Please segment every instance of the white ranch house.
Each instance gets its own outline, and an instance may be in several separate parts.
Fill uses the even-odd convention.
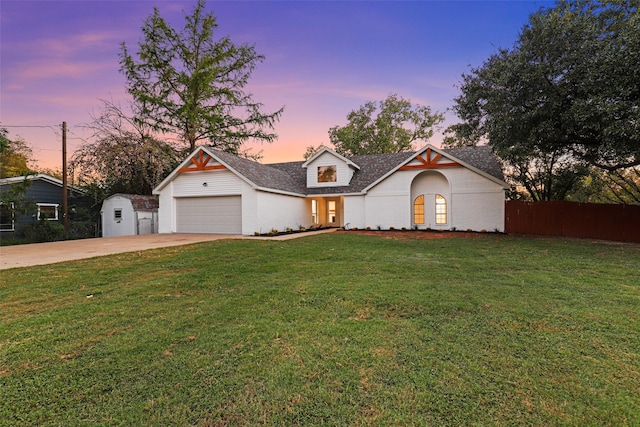
[[[326,147],[306,161],[264,165],[204,146],[199,147],[153,191],[159,198],[159,233],[212,233],[252,235],[277,230],[308,228],[314,224],[349,228],[414,229],[494,231],[504,231],[504,205],[506,184],[498,161],[489,147],[467,147],[443,149],[428,145],[415,152],[345,157]]]

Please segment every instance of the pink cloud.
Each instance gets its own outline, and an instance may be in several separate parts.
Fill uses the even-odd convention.
[[[53,79],[61,77],[70,78],[70,77],[77,78],[93,75],[98,71],[108,69],[109,67],[113,68],[113,63],[100,62],[80,61],[69,62],[62,60],[53,60],[43,59],[41,60],[36,60],[23,63],[18,69],[14,70],[10,73],[13,77],[20,80],[39,79]]]

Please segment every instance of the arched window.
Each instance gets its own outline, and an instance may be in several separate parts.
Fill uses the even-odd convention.
[[[436,224],[447,224],[447,210],[446,199],[442,195],[436,194],[435,199],[435,204]]]
[[[425,220],[424,215],[424,195],[419,195],[414,201],[414,224],[424,224]]]

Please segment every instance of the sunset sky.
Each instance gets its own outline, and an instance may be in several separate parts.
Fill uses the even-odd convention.
[[[246,90],[271,113],[284,105],[285,111],[275,130],[279,137],[273,144],[250,144],[254,151],[262,150],[264,163],[301,160],[306,146],[328,144],[328,129],[333,126],[346,124],[346,114],[368,101],[378,101],[393,93],[446,114],[444,127],[457,121],[448,111],[457,95],[462,73],[479,66],[499,48],[511,48],[530,13],[554,3],[546,1],[209,1],[206,6],[218,19],[218,36],[229,36],[234,43],[254,44],[257,52],[266,56],[266,60],[257,67]],[[68,143],[70,155],[88,136],[85,126],[100,109],[101,98],[126,105],[129,99],[119,65],[120,42],[125,42],[130,51],[136,51],[144,19],[157,7],[164,18],[176,28],[183,28],[184,12],[191,13],[195,1],[89,1],[48,1],[2,0],[0,6],[0,127],[7,127],[10,137],[22,136],[32,147],[39,167],[59,169],[61,162],[61,122],[66,121],[69,128]],[[442,136],[437,135],[428,142],[438,145]]]

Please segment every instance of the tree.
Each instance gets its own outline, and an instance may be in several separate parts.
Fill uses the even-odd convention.
[[[453,110],[464,122],[448,127],[447,144],[475,144],[485,139],[509,166],[517,170],[524,170],[533,162],[547,163],[551,159],[563,161],[548,169],[567,175],[580,168],[579,164],[589,164],[610,171],[640,164],[640,81],[636,76],[637,65],[640,61],[640,20],[637,8],[631,1],[606,1],[572,0],[558,2],[555,7],[532,14],[512,50],[501,49],[478,68],[463,76],[460,96],[456,98]],[[545,181],[552,183],[553,173]],[[549,197],[554,191],[544,191]]]
[[[535,201],[556,200],[563,200],[573,193],[575,188],[588,173],[588,169],[579,163],[574,162],[570,157],[561,155],[557,153],[539,153],[524,161],[507,165],[505,178],[512,188],[510,199],[526,199]]]
[[[409,100],[404,99],[396,94],[391,94],[383,101],[377,103],[372,101],[367,102],[358,109],[350,112],[347,117],[348,124],[343,127],[335,126],[329,130],[330,140],[338,153],[344,155],[351,155],[393,153],[413,150],[415,142],[421,140],[426,141],[433,135],[434,127],[443,121],[445,117],[440,113],[432,113],[428,106],[413,105]]]
[[[34,206],[33,202],[26,197],[26,193],[32,182],[25,176],[34,173],[28,164],[32,161],[32,149],[21,137],[10,139],[8,135],[8,130],[4,128],[0,128],[0,178],[6,178],[24,176],[25,178],[22,182],[7,186],[0,191],[0,225],[8,224],[12,223],[19,214],[31,210]]]
[[[303,153],[303,157],[306,161],[307,160],[312,157],[318,152],[325,147],[322,143],[317,146],[307,146],[304,155]]]
[[[585,177],[569,196],[570,200],[579,202],[606,203],[640,204],[640,167],[635,167],[613,171],[607,171],[599,168],[591,167],[589,175]]]
[[[14,177],[26,175],[33,172],[29,165],[32,161],[32,149],[21,137],[10,139],[6,128],[0,128],[0,178]]]
[[[127,89],[139,107],[139,114],[136,119],[151,126],[154,131],[175,134],[193,150],[198,142],[206,140],[209,144],[222,150],[236,154],[241,153],[240,146],[250,139],[271,143],[277,136],[269,132],[280,117],[283,109],[267,115],[261,111],[263,105],[253,100],[251,94],[245,93],[244,89],[256,65],[264,60],[264,56],[257,54],[253,45],[234,45],[227,36],[214,40],[214,33],[217,27],[216,19],[212,13],[205,13],[205,0],[199,0],[191,15],[185,17],[184,30],[176,31],[162,18],[157,8],[145,21],[142,30],[144,39],[138,43],[137,59],[130,53],[125,44],[121,45],[120,61],[121,69],[127,80]]]
[[[120,106],[108,101],[103,101],[103,110],[93,117],[93,121],[89,126],[94,132],[90,141],[83,144],[76,150],[70,163],[73,173],[85,184],[93,184],[94,191],[100,190],[105,194],[97,194],[95,199],[101,201],[102,197],[119,192],[150,195],[152,191],[179,163],[185,153],[166,142],[161,141],[151,136],[148,127],[134,120],[121,110]]]

